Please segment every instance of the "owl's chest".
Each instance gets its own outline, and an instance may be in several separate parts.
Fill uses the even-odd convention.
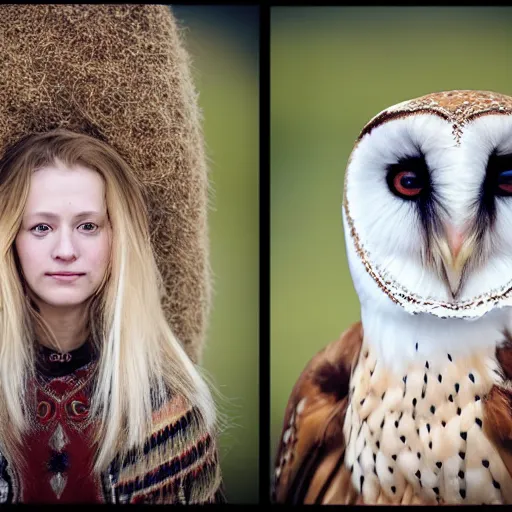
[[[345,464],[351,475],[352,484],[363,497],[365,503],[512,503],[512,480],[497,450],[484,433],[483,400],[498,379],[494,362],[488,354],[476,354],[462,361],[454,361],[447,353],[445,362],[442,357],[433,362],[426,361],[411,366],[403,376],[393,376],[377,362],[368,347],[363,346],[359,360],[351,379],[351,392],[344,425],[344,434],[347,444]]]

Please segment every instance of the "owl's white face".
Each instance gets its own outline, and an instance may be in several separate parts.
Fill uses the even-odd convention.
[[[507,293],[512,286],[512,115],[485,115],[472,120],[463,127],[459,142],[454,136],[452,123],[434,114],[418,113],[385,122],[364,135],[353,152],[347,169],[344,216],[349,261],[358,293],[371,298],[385,294],[410,312],[427,312],[444,317],[479,317],[495,307],[512,304],[511,293]],[[368,275],[373,283],[370,292]]]

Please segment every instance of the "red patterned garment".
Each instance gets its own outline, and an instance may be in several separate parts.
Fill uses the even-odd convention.
[[[88,421],[89,401],[97,360],[88,343],[73,351],[63,355],[41,346],[38,361],[37,379],[29,383],[30,402],[34,405],[29,410],[31,430],[25,437],[23,446],[26,466],[13,468],[0,452],[0,503],[20,502],[25,503],[220,503],[225,502],[215,437],[200,427],[194,419],[194,409],[177,395],[153,413],[153,428],[144,445],[142,457],[131,453],[121,461],[117,456],[99,478],[92,473],[94,450],[90,437],[95,424]]]
[[[88,420],[90,390],[96,361],[93,357],[88,344],[84,344],[78,349],[69,353],[61,354],[42,347],[39,354],[38,377],[29,384],[29,392],[34,408],[30,412],[32,430],[26,437],[24,443],[24,451],[27,464],[21,475],[22,488],[21,501],[25,503],[65,503],[80,502],[99,503],[104,502],[99,478],[92,475],[93,454],[91,439],[91,425]]]

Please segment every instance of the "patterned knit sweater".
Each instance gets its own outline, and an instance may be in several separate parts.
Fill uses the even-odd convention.
[[[122,460],[117,456],[103,474],[95,475],[92,471],[94,453],[92,439],[93,422],[88,421],[89,399],[97,360],[88,343],[71,352],[60,354],[44,347],[40,348],[37,379],[29,384],[30,401],[33,405],[30,415],[30,429],[23,441],[24,466],[13,468],[0,453],[0,503],[213,503],[224,502],[216,441],[212,435],[198,427],[194,419],[194,411],[178,396],[153,413],[152,433],[145,442],[142,456],[131,453]]]

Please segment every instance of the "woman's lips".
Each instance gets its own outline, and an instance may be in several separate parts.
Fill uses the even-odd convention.
[[[51,277],[59,281],[66,282],[72,282],[76,280],[80,277],[84,275],[85,274],[61,274],[55,273],[57,274],[48,274],[50,278]]]

